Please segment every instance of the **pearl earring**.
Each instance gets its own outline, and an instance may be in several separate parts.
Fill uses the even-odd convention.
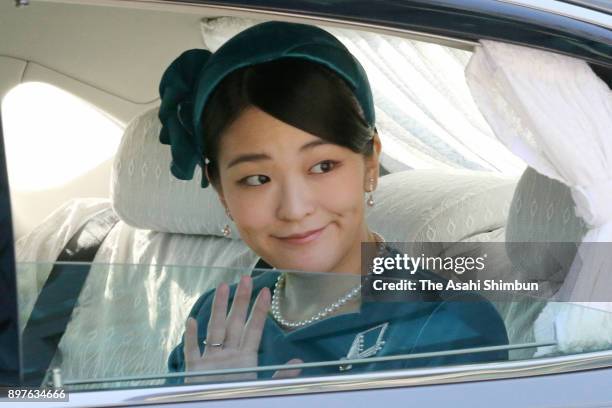
[[[372,178],[370,178],[370,184],[369,193],[370,193],[367,201],[367,205],[370,207],[373,207],[374,205],[373,193],[374,187],[374,179]]]
[[[226,224],[221,230],[222,233],[224,237],[228,238],[231,234],[231,230],[229,224]],[[225,211],[227,216],[231,219],[232,219],[230,212],[229,214],[229,209],[226,207]]]

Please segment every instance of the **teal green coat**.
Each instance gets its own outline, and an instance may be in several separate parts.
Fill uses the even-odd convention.
[[[353,341],[359,333],[383,323],[389,323],[384,338],[385,344],[375,357],[403,354],[428,352],[509,344],[504,323],[494,306],[482,296],[472,292],[464,292],[446,300],[432,300],[431,294],[415,294],[423,298],[402,302],[363,302],[359,311],[330,317],[286,333],[270,315],[266,319],[259,352],[259,366],[284,364],[292,358],[298,358],[306,362],[313,362],[338,360],[346,356]],[[473,363],[508,360],[507,350],[485,352],[353,365],[349,373],[369,372],[385,370]],[[199,343],[202,350],[213,299],[214,291],[210,291],[202,296],[195,304],[189,315],[197,319]],[[254,293],[267,286],[272,292],[280,272],[268,271],[253,279]],[[168,363],[169,372],[184,372],[183,341],[171,353]],[[339,366],[302,369],[301,376],[336,374],[340,373]],[[413,278],[442,279],[428,271],[417,271]],[[258,378],[270,378],[274,372],[258,372]],[[170,379],[167,383],[183,383],[182,379]],[[230,289],[230,302],[236,289],[234,284]]]

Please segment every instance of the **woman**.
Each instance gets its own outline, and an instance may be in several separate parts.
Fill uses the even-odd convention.
[[[161,99],[160,118],[164,126],[159,139],[172,147],[172,173],[180,179],[192,179],[196,164],[205,169],[202,187],[212,184],[242,240],[271,267],[295,272],[267,272],[253,279],[244,276],[235,286],[222,285],[198,299],[190,314],[183,341],[169,356],[169,371],[194,371],[336,360],[505,344],[507,339],[503,323],[491,304],[475,295],[466,295],[472,302],[444,301],[440,293],[414,292],[411,301],[402,303],[361,302],[361,243],[374,243],[381,255],[394,255],[381,236],[369,228],[365,220],[365,191],[368,205],[374,204],[372,194],[377,184],[381,143],[375,128],[374,106],[367,76],[359,63],[337,39],[322,29],[300,24],[269,22],[249,28],[231,39],[214,53],[194,49],[183,54],[167,69],[160,86]],[[340,370],[362,371],[506,359],[506,351],[355,365],[338,365],[303,369],[302,374],[336,373]],[[256,372],[190,379],[185,381],[215,381],[258,378]],[[411,279],[442,279],[426,271],[417,271]],[[282,377],[299,375],[300,370],[287,369],[273,375]],[[258,377],[269,377],[272,372],[261,372]],[[231,234],[227,225],[223,234]]]

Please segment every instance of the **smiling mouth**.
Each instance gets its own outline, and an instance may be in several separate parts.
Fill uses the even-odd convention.
[[[296,234],[284,237],[275,237],[284,242],[295,244],[302,244],[314,241],[318,238],[327,226],[327,225],[323,227],[316,230],[312,230],[302,234]]]

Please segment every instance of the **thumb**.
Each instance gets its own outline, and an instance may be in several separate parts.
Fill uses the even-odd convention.
[[[302,370],[298,368],[299,369],[295,369],[289,370],[290,369],[279,370],[274,374],[272,378],[274,379],[293,378],[299,376]],[[303,360],[296,358],[290,360],[285,364],[288,365],[299,364],[303,363]]]

